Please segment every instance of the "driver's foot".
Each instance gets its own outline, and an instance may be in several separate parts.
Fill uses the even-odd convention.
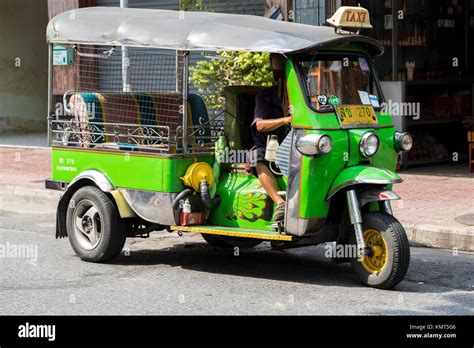
[[[282,221],[284,220],[285,210],[285,202],[283,202],[278,204],[275,210],[274,215],[273,217],[274,221]]]

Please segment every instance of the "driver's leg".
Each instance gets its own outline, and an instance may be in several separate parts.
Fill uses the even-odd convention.
[[[277,194],[278,186],[274,175],[273,174],[264,162],[256,162],[256,171],[260,182],[270,197],[277,205],[275,212],[274,219],[276,221],[280,221],[284,219],[285,202],[283,198]]]

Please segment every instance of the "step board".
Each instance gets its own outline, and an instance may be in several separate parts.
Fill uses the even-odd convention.
[[[236,237],[248,238],[252,238],[268,240],[292,241],[293,237],[288,235],[284,235],[272,230],[256,229],[252,229],[236,227],[213,226],[211,225],[202,225],[198,226],[171,226],[171,230],[183,232],[192,232],[203,233]]]

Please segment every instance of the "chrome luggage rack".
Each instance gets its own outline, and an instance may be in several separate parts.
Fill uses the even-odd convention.
[[[89,148],[114,148],[121,149],[129,147],[144,150],[146,149],[161,152],[169,152],[173,142],[176,146],[176,136],[171,140],[169,126],[127,124],[123,123],[91,122],[79,122],[74,119],[70,120],[51,120],[50,124],[52,136],[52,146],[67,146]]]

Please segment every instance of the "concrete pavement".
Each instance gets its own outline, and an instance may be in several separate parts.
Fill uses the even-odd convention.
[[[414,169],[399,173],[405,182],[394,186],[394,191],[400,195],[403,200],[393,202],[394,215],[402,222],[412,245],[468,251],[474,251],[474,174],[468,174],[465,166],[460,165],[445,166]],[[49,202],[55,206],[54,200],[59,197],[60,192],[43,189],[43,180],[51,175],[50,162],[50,149],[41,149],[0,147],[0,197],[6,198],[16,196]]]
[[[207,245],[200,235],[186,234],[180,238],[176,233],[154,232],[149,239],[129,239],[121,255],[111,264],[98,264],[83,262],[75,255],[67,239],[54,240],[54,206],[38,201],[14,197],[0,211],[0,245],[29,245],[35,248],[37,257],[0,257],[0,307],[2,314],[31,315],[447,315],[473,315],[474,254],[427,248],[411,247],[411,263],[405,279],[393,290],[378,290],[361,285],[348,264],[334,264],[324,256],[324,246],[300,248],[283,252],[270,250],[266,243],[250,250],[242,250],[237,257],[232,250],[215,249]]]
[[[46,315],[101,315],[189,314],[232,315],[247,314],[348,315],[473,315],[474,254],[462,251],[412,247],[410,268],[405,279],[392,291],[373,289],[361,285],[348,264],[335,265],[324,257],[324,246],[300,248],[283,252],[270,250],[269,243],[264,243],[251,250],[242,250],[237,257],[230,251],[216,249],[207,245],[199,234],[186,234],[182,237],[162,231],[152,233],[150,239],[128,239],[121,255],[111,264],[96,264],[83,262],[75,255],[67,239],[55,240],[55,206],[61,192],[43,190],[43,179],[50,175],[50,150],[0,148],[0,245],[31,246],[35,252],[28,257],[6,256],[0,257],[0,307],[3,314]],[[395,208],[398,217],[416,220],[429,218],[422,207],[436,211],[436,189],[447,190],[444,186],[434,185],[438,181],[468,192],[472,178],[436,179],[425,187],[423,177],[416,174],[402,174],[406,182],[395,187],[405,200]],[[445,218],[432,219],[439,225],[456,226],[449,208],[438,212]],[[458,191],[454,196],[469,203],[469,195]],[[428,188],[433,190],[426,200],[423,194]]]

